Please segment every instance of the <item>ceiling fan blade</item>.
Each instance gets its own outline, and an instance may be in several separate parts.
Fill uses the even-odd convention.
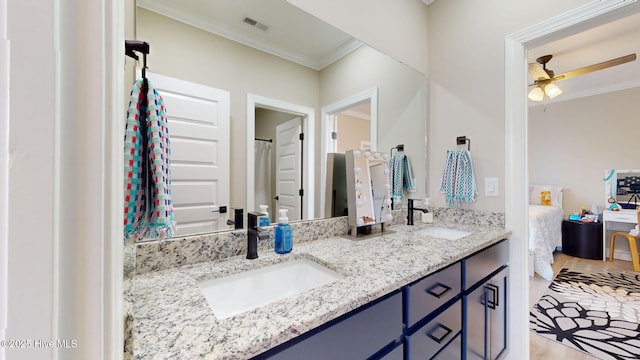
[[[538,64],[536,63],[529,63],[528,66],[528,70],[529,74],[533,80],[544,79],[548,79],[550,78],[546,71]]]
[[[553,78],[553,80],[563,80],[574,77],[586,74],[592,72],[604,69],[610,67],[622,64],[636,60],[636,54],[635,53],[606,61],[588,66],[566,72],[558,75]]]

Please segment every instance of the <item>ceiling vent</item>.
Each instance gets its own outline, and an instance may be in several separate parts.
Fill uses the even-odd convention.
[[[270,27],[257,21],[251,18],[247,17],[246,16],[243,20],[243,22],[250,25],[263,31],[268,31],[266,30]]]

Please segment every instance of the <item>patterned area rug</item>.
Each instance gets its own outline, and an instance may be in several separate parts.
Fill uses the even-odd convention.
[[[604,268],[600,266],[582,263],[572,260],[567,262],[550,285],[546,292],[532,308],[530,314],[530,329],[543,336],[592,355],[601,359],[640,359],[640,273],[628,272]]]

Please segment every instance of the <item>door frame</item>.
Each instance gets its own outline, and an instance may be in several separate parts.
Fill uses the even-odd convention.
[[[334,114],[364,102],[369,101],[371,106],[370,113],[370,137],[371,151],[377,151],[378,117],[378,87],[373,87],[323,107],[321,110],[321,135],[320,139],[321,143],[320,165],[320,193],[319,197],[321,213],[324,212],[326,201],[326,195],[327,155],[331,148],[331,138],[329,135],[334,128],[328,124],[332,122],[332,117]],[[326,218],[326,213],[321,215]]]
[[[529,312],[527,307],[529,296],[528,275],[528,124],[527,79],[527,48],[538,45],[598,26],[640,11],[638,0],[602,0],[592,2],[505,37],[505,198],[505,226],[511,230],[509,252],[511,281],[509,285],[509,317],[508,358],[528,358],[530,349],[529,336]]]
[[[247,96],[246,137],[247,141],[246,154],[246,212],[253,211],[256,209],[254,189],[250,184],[250,179],[255,179],[255,170],[254,166],[255,160],[254,151],[255,125],[255,108],[262,108],[294,114],[302,117],[302,130],[305,135],[303,145],[303,157],[305,173],[302,183],[305,194],[303,198],[302,219],[312,219],[316,216],[314,214],[315,198],[315,172],[314,151],[315,147],[314,143],[315,139],[315,108],[308,107],[262,96],[248,93]]]

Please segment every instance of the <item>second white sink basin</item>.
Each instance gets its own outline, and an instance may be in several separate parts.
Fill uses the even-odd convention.
[[[224,319],[306,291],[335,281],[341,278],[340,274],[309,259],[296,259],[281,263],[236,274],[221,278],[203,281],[198,284],[209,305],[218,319]]]
[[[439,227],[430,227],[417,231],[416,234],[419,235],[427,236],[451,240],[456,240],[473,234],[472,232],[464,230],[447,228]]]

